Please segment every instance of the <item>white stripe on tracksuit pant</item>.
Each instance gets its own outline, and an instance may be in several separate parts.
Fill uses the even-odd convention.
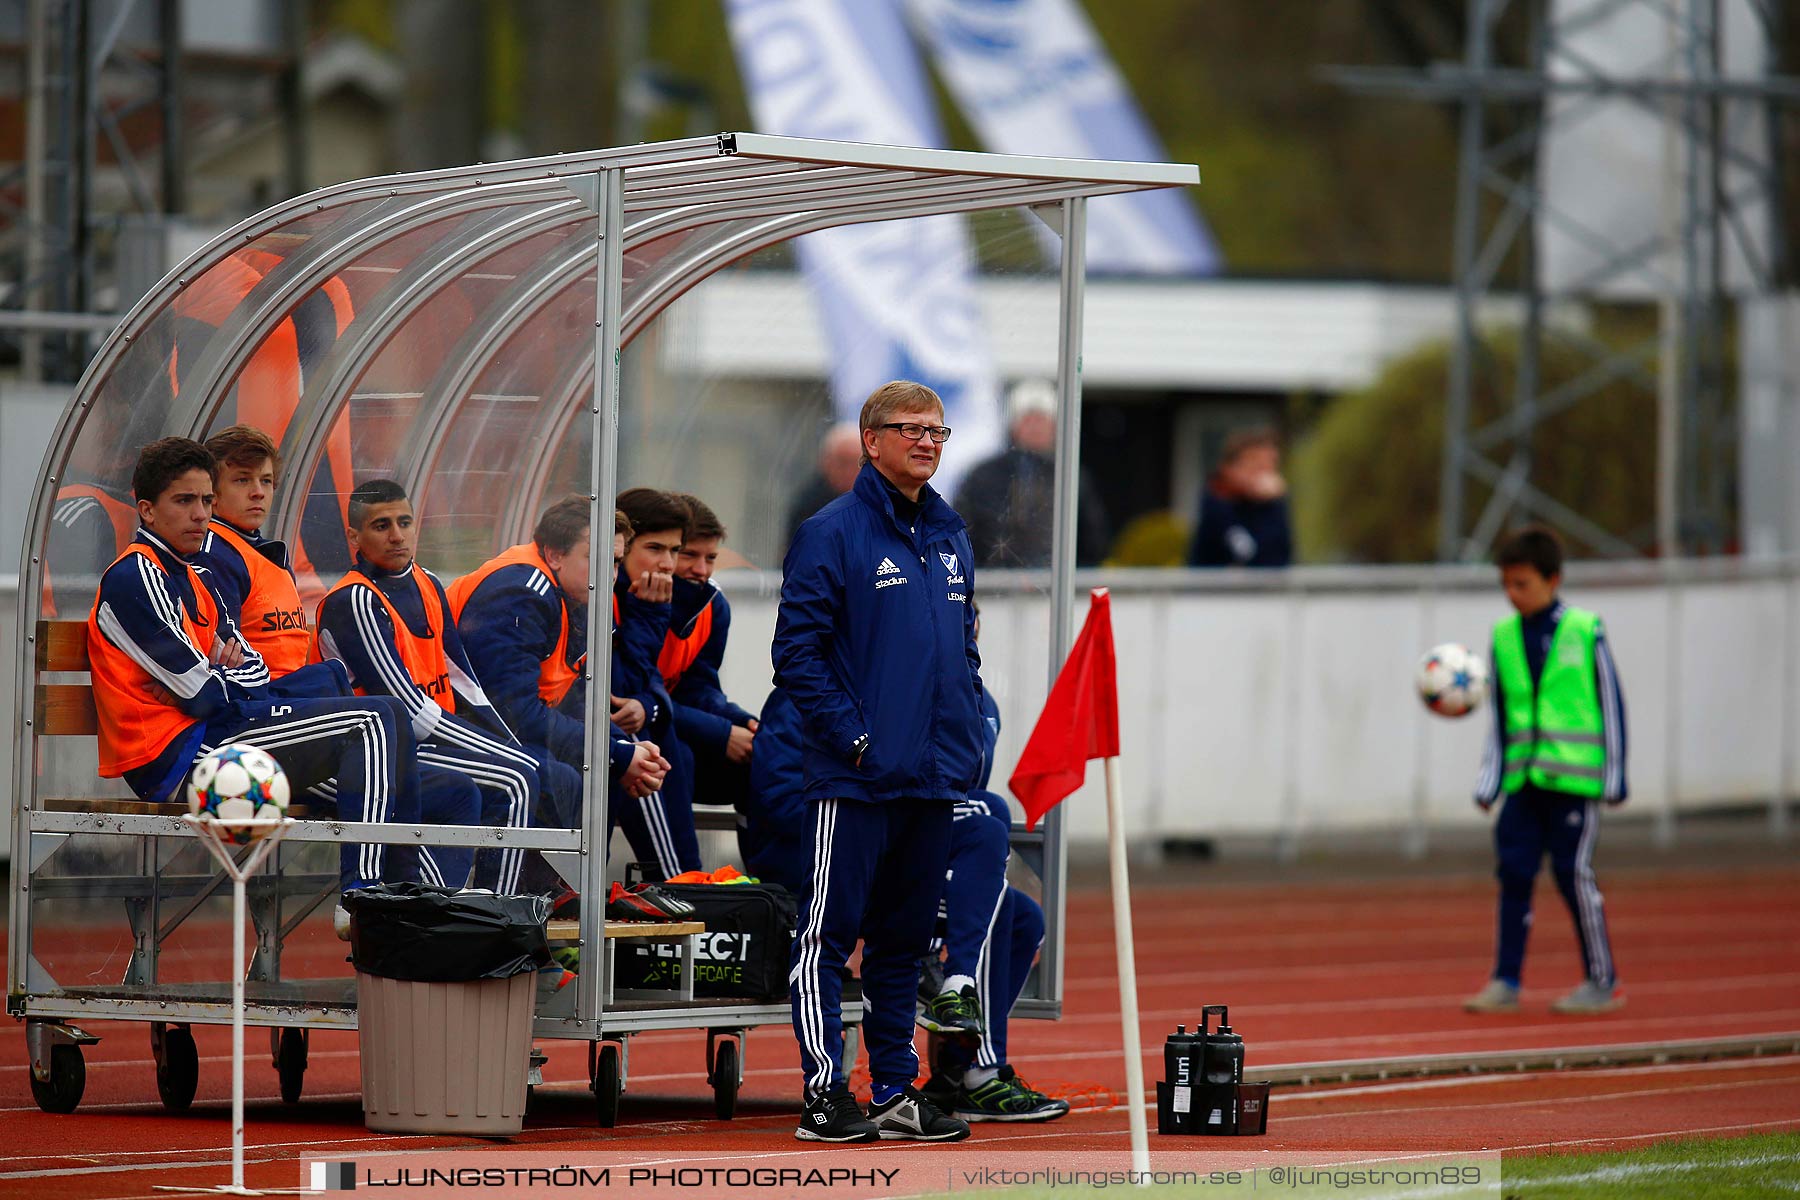
[[[929,948],[948,863],[952,814],[950,801],[827,799],[813,802],[813,868],[799,903],[800,918],[789,976],[794,1029],[800,1045],[807,1101],[845,1081],[841,1003],[846,964],[860,937],[863,942],[862,986],[866,1009],[863,1030],[875,1085],[908,1086],[919,1073],[913,1038],[919,960]]]
[[[481,792],[480,821],[485,825],[510,828],[530,828],[538,802],[539,780],[537,763],[521,749],[501,742],[447,713],[438,723],[431,737],[419,746],[420,765],[459,772],[472,780]],[[525,852],[517,848],[487,849],[475,854],[472,885],[508,895],[519,894]],[[455,870],[440,850],[438,857],[449,877]],[[449,884],[458,887],[460,879]]]
[[[288,777],[292,795],[334,779],[339,818],[346,821],[416,823],[422,819],[410,726],[398,702],[382,697],[284,700],[257,707],[255,714],[211,721],[202,737],[202,754],[217,746],[243,741],[271,753]],[[379,844],[345,844],[341,849],[340,886],[345,890],[382,881],[407,881],[416,878],[418,854],[415,847],[394,847],[391,852]]]

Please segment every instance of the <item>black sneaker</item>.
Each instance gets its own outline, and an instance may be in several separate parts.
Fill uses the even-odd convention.
[[[611,885],[607,898],[606,916],[609,920],[666,922],[688,920],[695,911],[692,905],[676,896],[650,884],[638,884],[629,889],[615,881]]]
[[[982,1022],[979,1002],[974,988],[966,986],[959,991],[945,989],[939,992],[919,1010],[916,1016],[917,1024],[929,1030],[945,1033],[981,1036]]]
[[[795,1133],[796,1138],[801,1140],[836,1143],[869,1143],[879,1140],[878,1128],[866,1115],[845,1086],[840,1084],[820,1095],[807,1104]]]
[[[550,920],[579,920],[581,894],[563,884],[559,891],[553,896],[550,916]]]
[[[958,1118],[969,1121],[1038,1122],[1052,1120],[1068,1114],[1070,1107],[1066,1101],[1052,1098],[1027,1086],[1008,1065],[1000,1067],[997,1075],[975,1088],[962,1090],[951,1109]]]
[[[872,1104],[868,1116],[883,1140],[957,1141],[969,1138],[970,1132],[968,1124],[943,1112],[915,1088],[909,1086],[884,1104]]]

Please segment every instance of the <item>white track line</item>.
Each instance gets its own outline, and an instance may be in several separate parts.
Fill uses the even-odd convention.
[[[1800,1165],[1800,1155],[1758,1155],[1720,1161],[1655,1164],[1645,1163],[1628,1163],[1597,1167],[1589,1171],[1553,1176],[1515,1178],[1508,1181],[1508,1188],[1528,1191],[1533,1188],[1582,1186],[1617,1183],[1640,1178],[1662,1178],[1695,1172]],[[1799,1180],[1758,1181],[1759,1185],[1771,1186],[1788,1191],[1800,1191],[1800,1181]]]
[[[1315,931],[1269,933],[1246,927],[1241,933],[1219,931],[1209,927],[1205,945],[1208,952],[1283,950],[1365,946],[1402,943],[1415,945],[1435,940],[1453,943],[1467,942],[1471,931],[1461,920],[1408,928],[1403,939],[1391,929],[1358,927],[1350,914]],[[1612,920],[1609,926],[1628,941],[1638,936],[1702,935],[1715,931],[1742,932],[1745,918],[1754,915],[1749,912],[1686,918]],[[1163,944],[1185,946],[1192,945],[1192,933],[1166,924],[1143,922],[1147,930],[1142,940],[1152,949]],[[1065,941],[1065,953],[1072,957],[1111,954],[1110,939],[1089,935]],[[1778,913],[1773,920],[1759,922],[1756,928],[1762,940],[1792,944],[1795,923]],[[1485,914],[1491,924],[1492,902],[1488,902]],[[1260,917],[1271,927],[1279,922]]]
[[[1392,1081],[1341,1087],[1313,1087],[1298,1089],[1282,1084],[1276,1094],[1284,1105],[1297,1101],[1327,1100],[1342,1096],[1365,1096],[1486,1085],[1568,1079],[1622,1078],[1656,1074],[1665,1075],[1686,1072],[1740,1070],[1761,1067],[1783,1069],[1800,1066],[1800,1056],[1786,1055],[1766,1058],[1741,1058],[1712,1061],[1701,1060],[1614,1068],[1577,1068],[1566,1071],[1547,1070],[1485,1073],[1480,1075]]]
[[[1497,1150],[1512,1151],[1666,1138],[1691,1134],[1724,1132],[1800,1125],[1800,1116],[1782,1120],[1669,1130],[1643,1134],[1610,1135],[1598,1138],[1574,1139],[1493,1147]],[[200,1168],[229,1165],[229,1160],[175,1163],[127,1163],[0,1173],[0,1179],[33,1178],[102,1174],[149,1169]],[[1030,1134],[1010,1134],[994,1140],[1008,1143],[1026,1140],[1056,1140],[1074,1137],[1125,1136],[1130,1130],[1083,1130],[1055,1130]],[[1470,1105],[1434,1106],[1432,1111],[1448,1111],[1509,1108],[1558,1102],[1554,1097],[1529,1101],[1512,1101]],[[397,1141],[399,1137],[372,1135],[360,1138],[325,1139],[301,1143],[280,1143],[275,1146],[314,1145],[355,1146],[368,1143]],[[700,1128],[699,1122],[665,1122],[627,1128],[627,1136],[649,1136],[659,1132]],[[414,1151],[396,1150],[372,1152],[372,1158],[413,1153],[452,1153],[461,1150],[492,1151],[492,1145],[435,1147]],[[1414,1109],[1356,1111],[1284,1118],[1288,1120],[1329,1119],[1418,1110]],[[1669,1088],[1578,1097],[1582,1101],[1666,1094]],[[1701,1091],[1732,1087],[1756,1086],[1761,1082],[1784,1083],[1786,1079],[1697,1086],[1682,1091]],[[1382,1090],[1402,1091],[1417,1086],[1403,1083],[1354,1090],[1361,1094]],[[298,1161],[298,1157],[279,1156],[245,1161],[265,1164]],[[755,1152],[753,1157],[778,1157],[804,1151],[798,1150]],[[1123,1106],[1078,1110],[1085,1113],[1123,1111]],[[547,1127],[533,1132],[575,1131],[585,1127]],[[140,1153],[204,1153],[208,1150],[146,1151]],[[785,1124],[791,1117],[771,1115],[770,1121]],[[1313,1093],[1306,1098],[1329,1098],[1334,1092]],[[1353,1094],[1351,1089],[1339,1089],[1335,1095]],[[524,1150],[535,1149],[536,1143],[519,1147]],[[261,1152],[272,1147],[259,1145],[253,1148]],[[1299,1097],[1283,1096],[1285,1102]],[[1622,1067],[1621,1072],[1636,1070]]]
[[[1573,1102],[1583,1104],[1599,1101],[1627,1100],[1655,1096],[1667,1096],[1672,1089],[1653,1088],[1604,1093],[1574,1093],[1569,1095],[1536,1097],[1521,1100],[1460,1104],[1434,1104],[1429,1110],[1433,1115],[1446,1112],[1532,1108],[1562,1105]],[[1717,1083],[1686,1085],[1677,1090],[1683,1095],[1800,1083],[1800,1075],[1768,1080],[1740,1080]],[[1288,1121],[1337,1120],[1351,1117],[1380,1116],[1420,1111],[1416,1106],[1390,1108],[1361,1108],[1338,1113],[1325,1113],[1286,1117]]]
[[[1489,971],[1493,955],[1485,950],[1460,955],[1367,961],[1352,963],[1316,962],[1294,965],[1251,966],[1225,970],[1203,970],[1154,975],[1150,979],[1158,985],[1175,984],[1278,981],[1414,974],[1424,971]],[[1685,964],[1703,958],[1738,955],[1766,962],[1771,945],[1779,946],[1782,955],[1792,955],[1792,940],[1773,939],[1765,941],[1708,942],[1700,951],[1688,948],[1664,950],[1642,948],[1631,951],[1632,977],[1636,979],[1643,963],[1668,961]],[[1541,969],[1545,964],[1577,963],[1579,952],[1572,946],[1533,950],[1533,962]],[[1116,978],[1066,979],[1065,991],[1116,990]]]
[[[1260,1016],[1317,1014],[1350,1011],[1426,1010],[1442,1009],[1460,1016],[1462,1003],[1468,994],[1467,990],[1453,993],[1360,999],[1263,1003],[1251,1001],[1232,1006],[1242,1011]],[[1625,989],[1628,997],[1700,994],[1723,991],[1734,992],[1760,987],[1794,989],[1800,982],[1800,973],[1724,977],[1692,982],[1634,983]],[[1118,1021],[1118,1013],[1090,1013],[1062,1016],[1056,1023],[1063,1026]],[[1169,1020],[1192,1015],[1192,1006],[1182,1008],[1148,1009],[1140,1011],[1140,1020]],[[1558,989],[1526,989],[1527,1000],[1537,993],[1547,997]],[[1146,982],[1154,986],[1161,982],[1154,979],[1140,982],[1140,996]],[[1800,1002],[1793,1011],[1800,1015]]]
[[[1517,1151],[1556,1148],[1571,1146],[1630,1141],[1657,1140],[1706,1133],[1733,1132],[1789,1126],[1800,1128],[1800,1116],[1780,1120],[1667,1130],[1650,1133],[1615,1135],[1598,1138],[1571,1139],[1508,1146],[1501,1149]]]
[[[1335,1047],[1370,1047],[1384,1045],[1434,1043],[1449,1039],[1468,1040],[1470,1053],[1579,1053],[1596,1047],[1591,1044],[1557,1045],[1473,1045],[1482,1037],[1521,1034],[1568,1034],[1570,1024],[1496,1026],[1486,1030],[1448,1029],[1401,1035],[1353,1035],[1331,1038],[1258,1041],[1254,1046],[1261,1067],[1287,1066],[1312,1060],[1284,1056],[1271,1060],[1265,1057],[1270,1051],[1318,1050]],[[1102,1040],[1060,1052],[1022,1052],[1009,1055],[1014,1065],[1096,1059],[1117,1056],[1117,1040]],[[1606,1018],[1608,1032],[1666,1026],[1682,1020],[1674,1017],[1628,1021]],[[1765,1021],[1772,1018],[1794,1019],[1795,1009],[1769,1013],[1719,1014],[1720,1019]],[[1144,1059],[1161,1059],[1162,1047],[1148,1047],[1143,1050]],[[1755,1032],[1720,1036],[1749,1037],[1763,1035]],[[1067,1045],[1071,1039],[1058,1037],[1055,1044]],[[1770,1036],[1789,1032],[1785,1030],[1768,1030]],[[1571,1024],[1584,1018],[1570,1018]]]

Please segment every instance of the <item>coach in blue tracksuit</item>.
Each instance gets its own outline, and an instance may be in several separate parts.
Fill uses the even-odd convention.
[[[852,489],[802,524],[787,554],[773,654],[776,681],[802,713],[804,797],[812,810],[813,864],[803,895],[790,979],[794,1026],[801,1047],[807,1107],[795,1136],[805,1140],[870,1143],[881,1137],[951,1141],[968,1136],[968,1125],[941,1112],[910,1085],[919,1072],[911,1037],[919,960],[929,946],[948,859],[953,805],[966,797],[980,770],[983,744],[970,545],[963,521],[929,484],[949,434],[938,395],[921,384],[899,381],[878,388],[864,404],[859,423],[866,461]],[[846,1088],[839,999],[846,963],[860,936],[873,1099],[866,1117]]]

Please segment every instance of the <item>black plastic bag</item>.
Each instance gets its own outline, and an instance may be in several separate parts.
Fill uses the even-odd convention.
[[[506,896],[458,891],[404,882],[359,889],[346,893],[342,900],[351,917],[351,960],[359,972],[392,979],[425,982],[458,982],[509,977],[539,969],[552,963],[544,929],[552,902],[543,896]]]

